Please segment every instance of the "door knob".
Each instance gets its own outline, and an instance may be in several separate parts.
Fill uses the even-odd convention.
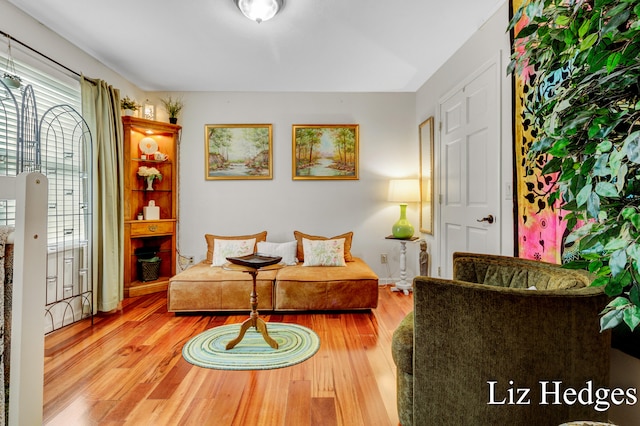
[[[489,215],[481,219],[477,220],[477,222],[486,222],[490,224],[492,224],[494,221],[495,220],[493,215]]]

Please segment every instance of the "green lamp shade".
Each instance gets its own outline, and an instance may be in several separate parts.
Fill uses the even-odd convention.
[[[406,216],[406,212],[407,204],[400,204],[400,219],[393,225],[392,230],[392,235],[396,238],[407,239],[412,237],[414,233],[414,228],[412,224],[407,220]]]

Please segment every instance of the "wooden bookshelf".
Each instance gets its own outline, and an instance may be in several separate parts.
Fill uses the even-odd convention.
[[[124,267],[124,297],[132,297],[166,290],[169,280],[175,273],[176,266],[177,210],[178,149],[181,127],[177,125],[126,116],[122,118],[124,137],[124,188],[125,192],[124,209],[125,228]],[[140,250],[156,253],[160,260],[158,278],[151,280],[142,280],[150,276],[141,275],[139,257],[135,254]],[[147,180],[137,174],[141,166],[156,168],[162,176],[161,180],[154,180],[153,190],[148,190]],[[141,220],[137,216],[143,213],[143,208],[152,200],[159,209],[159,219]],[[166,155],[165,159],[156,159],[155,152]]]

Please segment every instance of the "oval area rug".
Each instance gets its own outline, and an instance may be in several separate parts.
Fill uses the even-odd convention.
[[[185,360],[191,364],[205,368],[228,370],[258,370],[282,368],[294,365],[309,359],[317,352],[320,346],[320,339],[315,332],[305,327],[295,324],[269,322],[267,326],[268,334],[278,343],[279,349],[274,349],[269,346],[258,331],[254,327],[250,327],[242,340],[234,348],[229,350],[225,349],[227,343],[237,337],[240,329],[240,324],[224,325],[207,330],[192,338],[183,346],[182,353]]]

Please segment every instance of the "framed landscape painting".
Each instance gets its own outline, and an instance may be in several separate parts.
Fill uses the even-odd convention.
[[[239,179],[272,179],[272,124],[210,124],[205,126],[205,179],[210,180]]]
[[[341,124],[339,125],[293,125],[292,132],[292,176],[294,180],[358,180],[359,124]]]

